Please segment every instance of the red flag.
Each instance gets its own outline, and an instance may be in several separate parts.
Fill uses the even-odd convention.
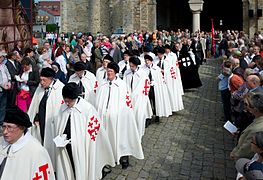
[[[215,56],[216,49],[214,37],[215,34],[214,27],[213,19],[211,19],[212,27],[211,32],[212,30],[212,46],[213,56]]]

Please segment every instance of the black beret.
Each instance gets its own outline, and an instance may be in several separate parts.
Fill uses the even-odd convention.
[[[108,62],[107,68],[112,69],[116,72],[114,73],[119,73],[119,67],[117,63],[115,62],[110,62],[109,64]]]
[[[56,62],[54,62],[50,65],[54,66],[58,66],[57,67],[60,71],[60,65]]]
[[[132,56],[132,53],[128,50],[126,50],[126,52],[125,50],[123,54],[125,54],[129,56]]]
[[[153,58],[149,55],[145,55],[144,57],[145,61],[147,58],[148,60],[153,61]]]
[[[6,109],[6,113],[4,119],[4,121],[3,122],[15,124],[21,126],[28,128],[32,126],[32,122],[31,124],[30,119],[27,113],[23,112],[18,106],[11,106],[13,107],[9,107]]]
[[[136,49],[133,49],[132,52],[133,55],[136,56],[140,56],[140,51]]]
[[[143,48],[143,52],[150,52],[150,50],[148,46],[144,46]]]
[[[139,58],[137,57],[130,57],[129,60],[129,62],[137,66],[141,64],[141,62]]]
[[[80,94],[80,89],[78,85],[74,82],[69,82],[71,83],[68,83],[64,86],[62,90],[62,94],[63,98],[76,99],[77,99]]]
[[[171,49],[170,45],[166,44],[164,47],[164,49]]]
[[[103,61],[105,59],[110,61],[113,62],[114,61],[112,57],[108,54],[104,56]]]
[[[41,71],[40,76],[45,77],[50,77],[54,78],[56,73],[55,72],[52,68],[46,67],[48,68],[43,68]]]
[[[165,52],[164,48],[160,47],[158,48],[157,49],[157,53],[164,54]]]
[[[76,62],[74,66],[74,70],[77,71],[87,70],[87,67],[85,63],[81,61],[77,62]]]

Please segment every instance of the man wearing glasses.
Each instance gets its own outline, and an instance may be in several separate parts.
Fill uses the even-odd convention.
[[[2,128],[3,132],[3,135],[0,139],[0,180],[23,179],[43,179],[54,180],[55,178],[53,169],[50,158],[47,152],[36,139],[32,137],[30,133],[28,132],[28,128],[32,126],[32,124],[29,119],[28,115],[21,110],[17,106],[7,109]]]

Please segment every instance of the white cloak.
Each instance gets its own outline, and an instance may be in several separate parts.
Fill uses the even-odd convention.
[[[180,89],[179,89],[177,84],[178,84],[176,79],[175,66],[173,66],[173,64],[172,59],[164,55],[161,61],[163,64],[164,69],[163,71],[164,79],[166,83],[169,95],[169,97],[171,104],[172,111],[175,112],[179,111],[183,109],[184,109],[182,95]],[[159,59],[157,56],[155,62],[157,64],[159,63]]]
[[[45,148],[34,138],[33,138],[29,132],[24,135],[18,139],[19,140],[10,146],[9,145],[2,136],[0,139],[0,164],[3,160],[7,154],[7,161],[2,175],[1,180],[55,180],[54,172],[50,158]],[[9,147],[11,147],[8,156],[7,151]]]
[[[108,135],[114,155],[116,164],[119,164],[120,157],[125,156],[131,155],[139,159],[143,159],[144,157],[142,148],[141,143],[141,139],[137,127],[134,113],[132,107],[131,99],[127,90],[126,83],[118,77],[116,80],[112,81],[110,97],[108,101],[109,94],[109,82],[105,79],[99,86],[97,90],[96,101],[96,107],[101,118],[104,126]],[[106,107],[108,102],[108,109]]]
[[[125,67],[127,65],[127,66],[126,72],[129,68],[130,70],[129,61],[127,61],[127,64],[126,64],[125,65],[125,60],[123,60],[118,63],[119,69],[119,76],[124,77],[124,74],[122,74],[122,71]]]
[[[75,171],[76,179],[74,176],[72,166],[70,160],[66,147],[57,147],[57,163],[56,168],[57,180],[85,180],[83,179],[92,180],[96,180],[102,178],[102,170],[105,165],[115,166],[115,163],[113,154],[108,137],[98,117],[97,112],[93,106],[82,98],[80,98],[78,103],[75,104],[73,108],[68,108],[65,103],[61,106],[60,113],[58,119],[55,123],[55,132],[56,136],[64,133],[68,118],[70,113],[71,119],[70,125],[71,129],[71,140],[72,154],[75,167]]]
[[[154,86],[155,99],[156,111],[156,116],[163,117],[167,117],[171,115],[172,115],[172,111],[171,104],[169,97],[169,95],[166,83],[162,74],[161,69],[157,66],[153,64],[151,68],[148,68],[146,65],[142,67],[146,72],[148,75],[151,70],[152,78],[152,80],[151,85]]]
[[[146,52],[148,53],[142,53],[140,56],[140,58],[144,59],[144,56],[147,55],[145,54],[150,55],[154,60],[156,56],[155,55],[155,54],[151,52]]]
[[[72,75],[70,77],[68,82],[75,82],[77,84],[81,81],[83,86],[85,90],[85,92],[84,99],[86,100],[93,105],[94,105],[95,101],[95,93],[98,86],[98,82],[94,74],[86,70],[85,69],[83,77],[80,79],[75,73]]]
[[[168,54],[165,55],[170,58],[172,63],[172,67],[173,66],[175,70],[175,74],[177,86],[177,88],[179,88],[181,95],[184,95],[183,84],[182,86],[181,75],[179,65],[178,59],[176,54],[172,52],[171,52]]]
[[[43,145],[47,150],[49,154],[53,164],[53,167],[55,164],[55,146],[53,142],[54,134],[54,120],[55,122],[61,105],[64,101],[62,95],[62,89],[65,85],[57,79],[54,85],[53,85],[48,98],[46,106],[46,112],[45,131],[45,135]],[[39,84],[39,87],[37,88],[28,111],[28,114],[33,125],[30,129],[31,130],[31,134],[41,142],[42,141],[40,135],[40,130],[39,126],[34,125],[34,119],[39,110],[39,105],[42,98],[44,94],[45,90]]]
[[[96,80],[97,78],[98,82],[100,82],[104,79],[104,75],[106,79],[107,77],[106,67],[105,69],[102,65],[102,67],[98,68],[96,72]]]
[[[139,70],[134,73],[130,69],[125,72],[123,81],[124,80],[126,82],[128,91],[131,92],[131,97],[133,108],[135,115],[137,125],[140,137],[144,136],[145,128],[145,121],[147,118],[151,118],[153,114],[150,102],[148,95],[150,88],[150,81],[147,74],[146,73],[143,69],[139,68]],[[131,82],[133,76],[133,81],[132,90],[131,87]]]

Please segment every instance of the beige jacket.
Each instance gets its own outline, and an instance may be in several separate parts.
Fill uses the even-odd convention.
[[[256,118],[242,133],[239,139],[237,146],[232,150],[232,154],[238,157],[239,158],[252,158],[254,154],[251,150],[251,145],[250,145],[252,138],[255,134],[257,132],[263,131],[263,116],[259,116],[261,117]]]

